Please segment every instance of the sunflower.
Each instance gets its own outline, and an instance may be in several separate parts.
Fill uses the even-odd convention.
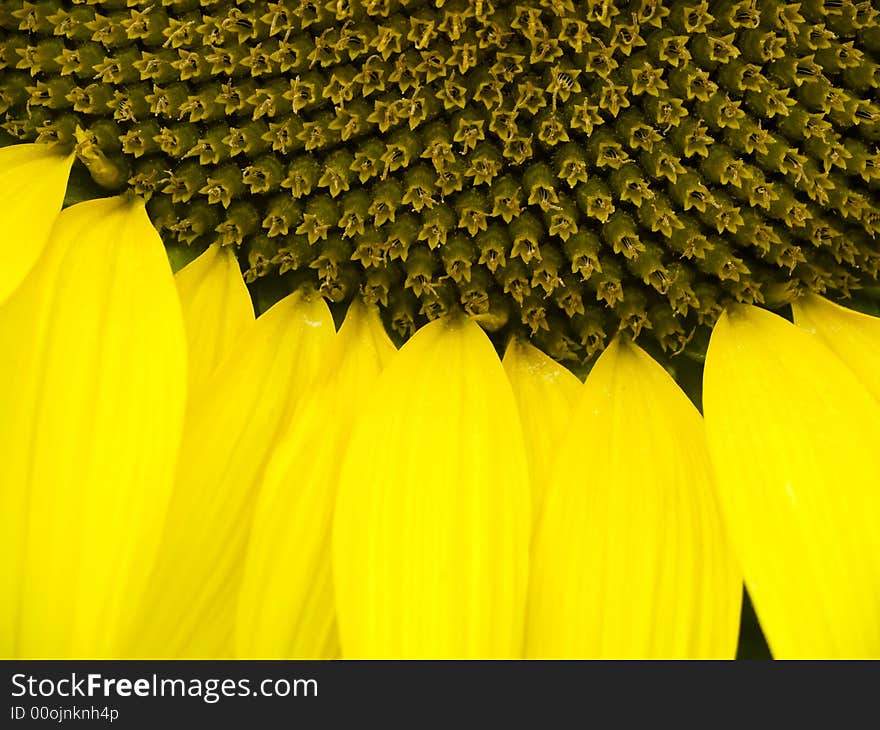
[[[868,2],[457,1],[180,0],[80,2],[13,0],[0,8],[0,126],[19,143],[0,148],[0,336],[1,550],[0,655],[15,657],[645,657],[731,658],[736,654],[744,585],[774,657],[880,657],[880,323],[878,303],[880,13]]]

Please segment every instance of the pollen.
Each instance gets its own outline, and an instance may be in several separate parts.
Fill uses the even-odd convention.
[[[98,187],[113,192],[129,189],[148,199],[148,211],[166,243],[203,249],[215,242],[235,248],[248,283],[279,279],[288,289],[308,283],[334,303],[362,297],[381,306],[390,325],[404,338],[426,321],[462,308],[500,338],[520,329],[555,359],[580,361],[591,359],[621,330],[676,355],[732,301],[780,307],[811,291],[841,300],[880,275],[880,13],[872,3],[843,0],[704,2],[570,0],[280,0],[266,3],[243,0],[7,0],[0,9],[0,126],[15,139],[58,143],[74,150]]]

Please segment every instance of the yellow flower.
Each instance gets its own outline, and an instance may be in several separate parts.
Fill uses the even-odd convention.
[[[531,524],[528,471],[522,434],[513,393],[490,341],[476,324],[463,318],[430,323],[406,343],[382,374],[356,425],[342,465],[333,531],[333,573],[343,655],[351,657],[460,658],[516,657],[522,652]]]
[[[568,370],[525,340],[516,338],[507,345],[502,362],[512,386],[525,436],[525,445],[532,488],[532,507],[533,523],[537,522],[542,511],[550,474],[560,442],[568,428],[573,407],[578,400],[582,389],[580,380]]]
[[[278,437],[273,454],[261,479],[238,603],[235,637],[235,652],[241,656],[272,657],[334,658],[340,654],[330,556],[330,541],[340,467],[347,446],[352,424],[371,392],[380,373],[395,351],[374,308],[355,301],[349,310],[324,367],[298,405],[289,424]]]
[[[0,487],[0,655],[34,657],[465,657],[732,658],[757,621],[776,657],[880,657],[880,318],[880,274],[880,106],[877,101],[880,12],[868,2],[726,3],[588,2],[335,2],[12,0],[0,4],[0,423]]]
[[[743,306],[735,307],[722,317],[713,333],[707,359],[704,397],[707,431],[726,522],[744,574],[747,587],[775,657],[880,657],[880,532],[876,529],[880,515],[880,407],[876,391],[876,365],[880,360],[877,333],[880,320],[850,312],[812,296],[795,305],[795,318],[804,330],[765,310]]]
[[[3,264],[0,274],[0,304],[21,283],[46,245],[55,215],[60,211],[73,155],[63,156],[44,145],[31,144],[14,146],[4,149],[0,171],[0,198],[4,202],[0,214],[0,228],[3,232],[1,248]],[[31,181],[26,185],[22,186],[22,181]]]
[[[530,656],[549,658],[731,658],[736,649],[742,583],[721,521],[702,418],[670,376],[638,346],[617,339],[603,352],[587,378],[565,440],[558,445],[545,508],[533,549],[527,648]]]
[[[260,479],[281,432],[317,375],[326,367],[334,336],[333,320],[324,301],[316,295],[297,292],[277,303],[246,330],[188,407],[171,500],[156,559],[144,567],[149,576],[146,597],[138,607],[126,650],[135,654],[204,657],[230,655],[237,595],[244,568],[244,560]]]
[[[5,386],[0,392],[0,434],[4,454],[0,480],[0,548],[4,557],[0,594],[0,654],[7,657],[119,656],[118,637],[129,628],[133,606],[145,594],[148,571],[157,554],[160,530],[170,501],[186,402],[186,345],[179,301],[159,236],[152,228],[141,201],[113,198],[80,203],[55,216],[44,252],[23,281],[0,307],[0,371]],[[37,218],[37,204],[29,212]]]
[[[0,438],[7,448],[0,483],[2,549],[7,558],[0,604],[0,640],[4,657],[734,657],[743,577],[775,657],[880,657],[880,538],[875,528],[880,516],[880,320],[809,294],[794,302],[794,323],[755,306],[732,305],[711,333],[703,395],[706,423],[666,370],[626,336],[617,337],[594,364],[584,383],[522,338],[510,341],[502,361],[485,332],[464,313],[431,322],[396,351],[375,306],[353,301],[338,332],[324,299],[307,287],[287,296],[256,318],[230,249],[214,245],[173,277],[159,239],[137,198],[123,196],[78,203],[57,214],[58,199],[30,195],[44,180],[20,181],[32,217],[49,221],[46,243],[0,308],[0,341],[5,389],[0,396]],[[50,180],[66,173],[70,159],[28,148]],[[21,159],[26,151],[7,147],[0,158]],[[0,216],[15,213],[15,202],[0,204]]]

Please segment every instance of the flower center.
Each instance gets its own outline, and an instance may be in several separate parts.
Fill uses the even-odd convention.
[[[758,302],[774,308],[807,291],[842,298],[880,273],[880,104],[880,21],[871,3],[778,4],[766,12],[755,0],[685,8],[656,0],[634,0],[629,5],[593,0],[452,1],[380,0],[349,2],[190,0],[75,2],[11,0],[0,11],[4,42],[0,55],[0,126],[15,138],[68,144],[103,189],[131,189],[148,199],[151,217],[166,242],[202,249],[216,240],[237,248],[248,282],[282,278],[287,287],[309,282],[334,302],[363,296],[388,309],[388,320],[406,337],[424,320],[461,308],[501,333],[522,327],[555,358],[590,359],[620,328],[676,354],[731,302]]]

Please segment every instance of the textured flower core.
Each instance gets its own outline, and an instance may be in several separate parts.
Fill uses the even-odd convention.
[[[4,130],[22,140],[56,141],[74,148],[98,185],[113,190],[129,188],[149,199],[150,216],[166,241],[202,248],[215,241],[238,248],[247,281],[282,274],[291,288],[310,281],[331,301],[343,302],[359,294],[382,305],[393,328],[406,337],[420,324],[460,306],[490,330],[523,329],[557,359],[585,359],[600,351],[619,328],[677,353],[731,301],[782,305],[809,290],[840,298],[880,272],[880,103],[880,20],[872,3],[843,0],[704,2],[534,0],[530,2],[365,0],[255,2],[211,0],[73,2],[7,0],[0,8],[0,113]]]

